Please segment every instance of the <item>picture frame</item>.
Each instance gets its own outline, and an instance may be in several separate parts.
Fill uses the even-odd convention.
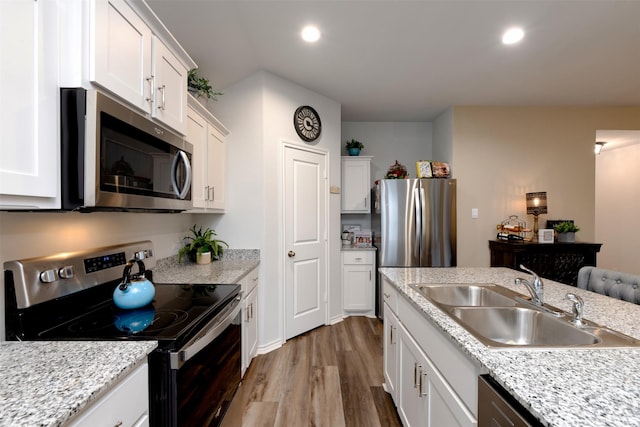
[[[432,174],[433,178],[449,178],[451,174],[450,169],[450,165],[445,162],[436,161],[431,162]]]
[[[552,229],[540,229],[538,232],[538,242],[541,243],[554,243],[554,230]]]

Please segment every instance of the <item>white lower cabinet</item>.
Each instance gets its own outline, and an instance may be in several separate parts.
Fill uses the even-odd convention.
[[[385,295],[384,314],[384,364],[386,388],[393,398],[404,426],[453,427],[468,427],[477,426],[477,387],[478,375],[482,373],[480,367],[472,363],[458,350],[415,308],[388,283],[382,283]],[[397,304],[396,311],[392,307]]]
[[[353,251],[342,251],[342,276],[343,298],[343,309],[348,314],[354,314],[370,316],[374,316],[375,288],[375,255],[374,251],[364,250],[355,250]]]
[[[82,412],[68,424],[70,427],[123,426],[145,427],[149,426],[148,368],[147,362],[145,362],[109,390],[105,395]]]
[[[243,291],[242,308],[242,326],[241,330],[242,338],[242,374],[243,376],[251,361],[257,354],[258,340],[258,270],[256,267],[242,279],[240,283]]]

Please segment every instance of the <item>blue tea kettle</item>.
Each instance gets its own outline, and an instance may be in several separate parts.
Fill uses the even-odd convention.
[[[122,309],[133,309],[143,307],[151,303],[155,295],[155,289],[151,281],[145,278],[145,267],[143,261],[134,259],[127,262],[124,269],[122,281],[114,291],[113,295],[113,299],[116,306]],[[131,269],[135,262],[138,264],[139,270],[137,274],[131,274]]]

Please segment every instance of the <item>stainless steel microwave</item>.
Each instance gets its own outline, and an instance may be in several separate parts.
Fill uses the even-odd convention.
[[[192,208],[191,177],[191,158],[194,148],[181,137],[105,94],[99,91],[76,88],[61,88],[61,194],[63,210],[92,211],[104,210],[176,212]]]

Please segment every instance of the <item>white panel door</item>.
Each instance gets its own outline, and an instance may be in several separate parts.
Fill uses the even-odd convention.
[[[185,112],[187,105],[187,70],[160,40],[153,36],[153,61],[152,74],[155,78],[154,94],[155,98],[152,110],[152,116],[160,120],[180,133],[185,134]]]
[[[325,323],[326,319],[326,291],[327,287],[326,256],[327,219],[326,204],[327,193],[326,188],[326,155],[291,147],[285,147],[285,192],[284,196],[285,224],[285,234],[284,238],[285,248],[285,318],[286,340]]]

